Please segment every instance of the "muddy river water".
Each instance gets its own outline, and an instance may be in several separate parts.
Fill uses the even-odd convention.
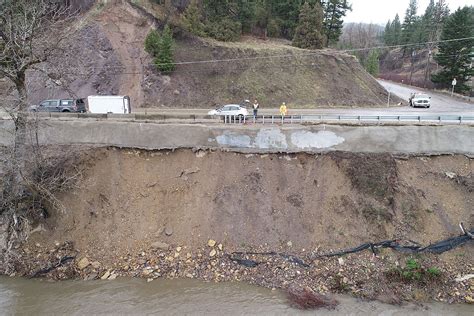
[[[248,314],[271,315],[293,315],[297,314],[320,315],[474,315],[474,305],[449,305],[432,303],[421,306],[410,305],[402,306],[394,306],[373,302],[367,302],[343,296],[336,297],[341,304],[333,311],[323,310],[304,312],[289,307],[285,295],[279,291],[274,291],[241,283],[208,283],[191,280],[156,280],[150,283],[140,279],[120,279],[112,281],[75,281],[53,282],[42,280],[31,280],[11,278],[0,278],[0,315],[50,315],[54,314],[79,315],[102,314],[152,314],[175,315],[239,315]]]

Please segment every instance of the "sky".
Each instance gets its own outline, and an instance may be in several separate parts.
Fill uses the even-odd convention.
[[[385,25],[389,19],[393,20],[394,16],[398,13],[402,22],[410,0],[348,0],[352,5],[353,10],[347,14],[344,20],[346,22],[359,22],[380,24]],[[451,12],[454,12],[458,7],[468,5],[474,5],[474,0],[446,0]],[[430,1],[431,0],[418,0],[418,15],[423,14]]]

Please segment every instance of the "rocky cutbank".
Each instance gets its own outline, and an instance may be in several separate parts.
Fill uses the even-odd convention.
[[[18,249],[19,256],[11,276],[35,276],[58,280],[71,279],[100,280],[113,280],[120,277],[140,277],[150,282],[164,278],[190,278],[216,282],[227,281],[242,281],[274,289],[286,289],[292,285],[306,286],[319,293],[344,293],[367,299],[374,299],[393,304],[409,301],[425,302],[431,300],[449,303],[474,303],[474,278],[469,277],[474,271],[472,263],[459,260],[447,260],[441,256],[427,255],[408,256],[387,249],[380,251],[376,257],[369,251],[338,257],[310,260],[310,252],[304,249],[294,249],[287,245],[277,250],[301,258],[303,262],[288,259],[283,256],[261,255],[240,256],[240,262],[233,261],[230,255],[234,249],[228,249],[220,241],[210,240],[207,244],[195,249],[191,249],[185,245],[169,245],[162,242],[156,242],[149,247],[127,255],[115,258],[114,263],[109,265],[100,262],[100,254],[81,254],[75,250],[72,243],[67,242],[50,249],[45,248],[38,244]],[[419,266],[420,276],[404,277],[407,270],[414,262]],[[462,247],[449,254],[453,258],[462,258],[463,252],[468,250]],[[260,245],[247,251],[264,253],[272,250]],[[258,263],[251,266],[242,264],[246,259]],[[57,265],[61,260],[70,256],[76,258]]]

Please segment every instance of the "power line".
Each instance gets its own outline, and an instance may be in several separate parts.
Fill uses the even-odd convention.
[[[218,63],[232,62],[250,60],[272,59],[275,58],[292,58],[296,57],[309,56],[320,55],[321,51],[316,52],[312,52],[297,54],[291,54],[273,55],[265,56],[245,57],[237,58],[221,59],[205,60],[189,61],[185,61],[170,63],[162,63],[156,64],[157,66],[170,64],[175,65],[207,64]],[[365,48],[351,49],[341,50],[337,52],[352,52],[368,50],[379,49],[385,49],[406,47],[440,43],[461,41],[468,40],[473,40],[474,37],[465,37],[467,38],[462,38],[446,40],[433,41],[418,43],[413,43],[400,45],[382,46],[371,47]]]

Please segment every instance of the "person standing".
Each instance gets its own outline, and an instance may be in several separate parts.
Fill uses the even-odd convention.
[[[287,107],[285,102],[284,101],[280,107],[280,115],[282,116],[282,120],[287,114]]]
[[[258,103],[257,99],[255,99],[253,105],[253,114],[254,120],[256,119],[258,112],[259,107],[259,103]]]

